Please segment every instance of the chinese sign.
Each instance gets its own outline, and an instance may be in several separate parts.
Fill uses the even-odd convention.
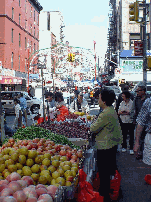
[[[124,73],[131,73],[142,72],[143,70],[143,60],[121,60],[121,65],[123,74]]]
[[[137,56],[143,56],[143,42],[141,41],[134,41],[134,55]]]
[[[22,84],[22,79],[18,78],[8,77],[2,77],[2,79],[0,81],[1,84]]]

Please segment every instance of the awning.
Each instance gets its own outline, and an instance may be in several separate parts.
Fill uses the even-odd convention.
[[[5,76],[0,76],[0,84],[22,84],[22,78],[17,77]]]

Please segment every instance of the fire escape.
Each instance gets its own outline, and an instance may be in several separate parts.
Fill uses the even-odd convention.
[[[110,0],[109,4],[110,8],[110,11],[108,15],[109,17],[109,25],[107,38],[108,42],[107,52],[106,55],[105,68],[105,72],[109,73],[108,74],[108,78],[109,80],[113,78],[114,76],[114,69],[118,66],[116,65],[117,61],[117,19],[116,4],[116,0]]]

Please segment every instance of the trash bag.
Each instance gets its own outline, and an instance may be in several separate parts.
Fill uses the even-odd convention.
[[[60,121],[64,121],[66,116],[69,115],[69,111],[67,107],[65,106],[61,106],[59,109],[60,114],[57,115],[57,121],[59,122]]]
[[[85,173],[82,168],[81,170],[80,168],[79,173],[79,184],[78,199],[77,201],[80,202],[103,202],[104,197],[99,195],[99,193],[94,191],[93,192],[93,188],[92,185],[88,182],[86,180],[87,175]]]
[[[113,191],[113,193],[110,193],[110,198],[113,200],[117,200],[119,196],[120,185],[121,181],[121,176],[119,172],[117,171],[119,170],[116,170],[114,178],[111,180],[110,181],[110,189],[114,190]]]
[[[151,185],[151,174],[149,174],[145,175],[145,178],[144,178],[147,184]]]

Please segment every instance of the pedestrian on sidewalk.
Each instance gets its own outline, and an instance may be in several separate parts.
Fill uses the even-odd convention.
[[[146,99],[150,97],[150,95],[146,94],[146,89],[145,85],[139,85],[137,89],[136,88],[137,95],[135,99],[133,100],[133,104],[131,112],[131,114],[130,114],[133,121],[133,123],[136,127],[136,120],[138,115],[140,111],[142,106]],[[142,155],[143,157],[144,141],[146,133],[146,128],[145,126],[141,134],[140,139],[140,148],[138,156],[135,158],[138,159],[138,160],[143,158]]]
[[[23,93],[20,93],[20,100],[19,98],[20,102],[20,105],[22,113],[23,119],[23,125],[26,126],[27,126],[27,102],[23,95]]]
[[[140,138],[142,133],[145,126],[147,126],[146,129],[146,134],[144,142],[143,158],[143,162],[148,165],[151,165],[151,98],[147,98],[143,104],[141,109],[136,120],[137,124],[136,129],[136,135],[134,147],[134,151],[137,157],[140,147]]]
[[[16,114],[15,118],[12,128],[14,130],[18,128],[19,122],[18,123],[19,119],[19,114],[21,110],[20,103],[20,101],[19,100],[15,98],[14,100],[15,110],[15,116]]]
[[[121,122],[121,126],[123,137],[122,152],[126,152],[127,146],[127,136],[129,132],[130,140],[129,142],[130,146],[130,154],[134,154],[133,148],[134,142],[134,131],[135,125],[134,125],[130,116],[131,111],[132,109],[132,105],[133,103],[131,99],[130,98],[131,95],[129,91],[123,91],[122,93],[122,97],[123,101],[120,104],[118,112],[118,115],[120,115]]]
[[[97,119],[91,124],[90,129],[90,130],[95,138],[95,146],[97,150],[97,166],[98,168],[100,181],[99,192],[101,196],[104,196],[104,202],[109,202],[111,201],[109,193],[110,193],[110,176],[116,175],[115,174],[115,170],[117,170],[116,161],[116,159],[117,145],[122,143],[122,133],[117,114],[112,105],[115,100],[115,94],[113,90],[104,89],[100,91],[99,98],[99,105],[103,110],[99,115]]]

